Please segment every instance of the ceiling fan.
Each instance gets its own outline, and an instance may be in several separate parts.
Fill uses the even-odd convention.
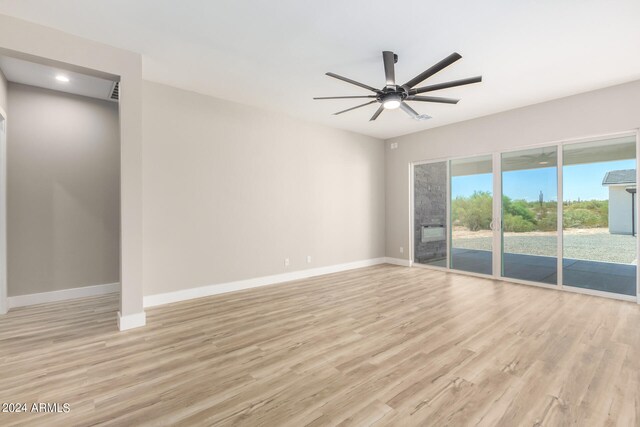
[[[405,101],[414,101],[453,104],[457,104],[459,99],[425,96],[419,94],[483,81],[481,76],[463,79],[421,87],[413,88],[418,84],[462,58],[460,54],[454,52],[450,55],[402,85],[396,85],[394,64],[398,62],[398,55],[390,51],[382,51],[386,83],[384,88],[378,89],[331,72],[325,74],[329,76],[363,88],[375,93],[371,95],[353,96],[315,97],[314,100],[371,98],[371,101],[334,113],[337,115],[375,103],[381,104],[371,118],[370,122],[376,120],[383,110],[400,108],[413,118],[419,120],[425,120],[431,117],[427,115],[420,115],[408,105]]]

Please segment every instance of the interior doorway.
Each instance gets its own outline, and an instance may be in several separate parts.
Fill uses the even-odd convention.
[[[0,54],[0,69],[6,78],[7,108],[11,113],[11,126],[7,126],[6,113],[3,121],[0,174],[0,223],[0,273],[2,284],[2,314],[17,307],[111,293],[120,292],[120,211],[120,149],[119,84],[117,80],[83,73],[79,70]]]

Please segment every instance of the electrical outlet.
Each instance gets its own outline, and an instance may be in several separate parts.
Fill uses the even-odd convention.
[[[404,252],[404,248],[402,246],[399,248],[399,251],[402,255]]]
[[[396,142],[390,144],[390,149],[397,149],[398,147],[398,143]]]
[[[308,255],[307,258],[307,263],[309,263],[309,265],[312,261],[312,259],[310,255]]]
[[[290,265],[290,261],[289,258],[285,258],[284,262],[284,266],[287,267]]]

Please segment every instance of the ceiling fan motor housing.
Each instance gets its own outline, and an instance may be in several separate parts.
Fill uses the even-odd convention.
[[[395,85],[397,86],[383,88],[378,94],[377,100],[383,103],[390,98],[396,98],[400,101],[404,101],[408,96],[408,91],[404,87]]]

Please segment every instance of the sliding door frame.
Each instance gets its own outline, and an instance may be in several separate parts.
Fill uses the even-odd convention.
[[[569,286],[563,286],[563,180],[563,149],[565,145],[598,141],[619,137],[631,136],[635,137],[636,151],[636,186],[640,181],[639,159],[640,151],[639,128],[626,131],[602,134],[576,138],[570,138],[548,142],[532,144],[486,153],[474,153],[463,156],[455,156],[419,161],[409,162],[409,236],[410,248],[409,265],[421,268],[443,271],[470,276],[492,279],[513,283],[584,294],[626,301],[631,301],[640,304],[640,271],[636,271],[636,296],[623,295],[614,293]],[[502,154],[536,148],[553,147],[557,148],[557,273],[557,283],[554,285],[524,280],[502,277],[503,262],[502,233],[502,171],[501,166]],[[494,221],[493,232],[492,275],[483,274],[451,269],[450,255],[451,251],[451,190],[450,161],[454,160],[467,159],[482,156],[492,156],[493,190],[493,217]],[[446,162],[447,184],[446,222],[447,232],[447,268],[415,263],[414,220],[415,195],[414,186],[414,166],[439,162]],[[640,257],[640,237],[636,237],[636,258]],[[635,212],[640,212],[640,197],[635,197]]]
[[[564,253],[564,242],[563,238],[564,234],[564,224],[563,220],[564,202],[563,191],[564,187],[563,174],[564,163],[563,159],[564,145],[566,144],[560,144],[556,152],[557,154],[557,225],[556,229],[557,233],[557,252],[556,257],[557,264],[556,273],[557,281],[556,285],[559,290],[564,290],[563,279]]]
[[[502,243],[502,178],[501,153],[495,151],[492,155],[493,195],[492,230],[492,268],[493,278],[501,278],[503,266],[502,260],[503,256]]]
[[[450,253],[453,248],[453,229],[451,223],[451,193],[452,189],[451,162],[458,160],[466,160],[485,157],[491,158],[492,162],[492,167],[491,171],[492,179],[492,219],[491,223],[492,239],[492,246],[491,250],[492,256],[492,274],[487,274],[455,269],[451,268],[452,262],[447,263],[448,270],[452,272],[461,272],[467,275],[478,277],[493,279],[499,278],[496,272],[500,272],[500,261],[495,253],[496,244],[500,242],[500,228],[501,220],[500,216],[496,217],[496,213],[502,208],[495,203],[499,203],[494,195],[496,192],[496,188],[500,188],[501,184],[501,179],[496,177],[496,158],[500,153],[495,153],[477,154],[466,156],[459,156],[447,158],[447,184],[448,188],[447,195],[447,209],[448,213],[447,218],[448,236],[447,234],[448,250],[448,255],[451,259]],[[498,163],[497,170],[501,170]]]
[[[432,159],[428,160],[414,161],[409,163],[409,187],[410,195],[409,199],[410,203],[409,208],[409,235],[410,249],[409,266],[443,271],[459,273],[471,276],[492,279],[497,279],[496,274],[496,270],[494,267],[491,275],[466,271],[451,269],[451,245],[452,241],[451,236],[452,231],[451,224],[451,182],[450,169],[452,160],[460,160],[475,157],[491,157],[495,163],[495,153],[483,153],[467,156],[456,156]],[[423,264],[416,262],[414,257],[415,241],[414,237],[415,205],[414,177],[415,172],[414,168],[419,165],[435,163],[440,163],[445,161],[446,167],[446,226],[447,232],[446,234],[447,246],[446,267],[434,266]],[[495,244],[496,235],[494,230],[492,242]],[[492,257],[493,267],[495,264],[495,259],[494,252]],[[494,189],[496,180],[494,175],[493,181]],[[495,170],[495,164],[493,164],[492,174]],[[494,210],[495,208],[495,197],[494,199]]]

